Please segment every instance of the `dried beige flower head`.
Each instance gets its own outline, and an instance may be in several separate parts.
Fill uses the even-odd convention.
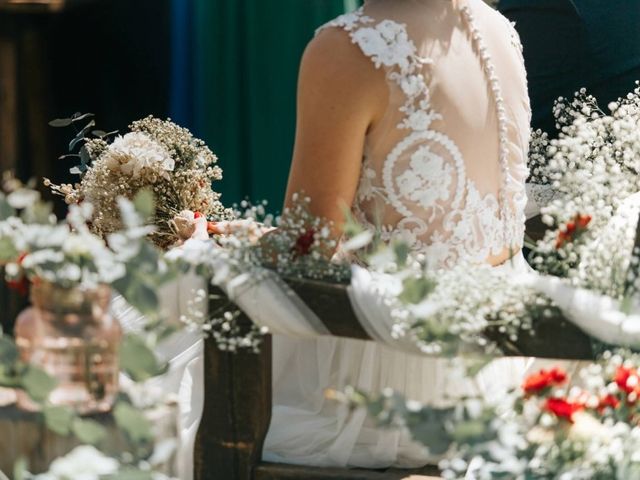
[[[175,162],[166,148],[146,134],[139,132],[130,132],[123,136],[118,136],[102,155],[102,159],[110,170],[116,173],[120,172],[125,175],[133,177],[138,177],[145,171],[153,172],[166,177],[174,170]]]

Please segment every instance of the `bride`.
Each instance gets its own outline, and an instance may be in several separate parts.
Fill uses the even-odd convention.
[[[370,229],[378,229],[386,242],[398,236],[409,242],[414,251],[424,252],[432,268],[449,268],[461,261],[486,262],[498,268],[526,269],[520,250],[523,242],[526,168],[530,113],[520,42],[510,23],[480,0],[368,0],[360,10],[340,17],[322,27],[303,55],[299,81],[297,137],[287,196],[303,190],[312,200],[312,213],[335,222],[338,237],[343,214],[341,205],[351,205],[354,216]],[[385,467],[417,467],[434,460],[400,431],[377,429],[362,412],[350,412],[324,396],[325,389],[353,385],[371,393],[390,387],[421,403],[443,404],[459,393],[499,394],[520,383],[527,367],[527,359],[502,359],[492,362],[473,380],[456,379],[445,360],[411,356],[371,342],[331,338],[303,340],[274,336],[274,413],[264,448],[264,460],[320,466]]]

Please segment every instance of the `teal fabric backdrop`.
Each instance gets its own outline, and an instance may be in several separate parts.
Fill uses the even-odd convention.
[[[247,198],[255,201],[265,199],[269,201],[271,211],[279,210],[282,203],[294,140],[296,87],[299,62],[304,48],[318,26],[338,15],[357,6],[357,0],[173,0],[173,63],[172,116],[179,122],[187,125],[207,142],[218,155],[225,177],[220,187],[225,205]]]

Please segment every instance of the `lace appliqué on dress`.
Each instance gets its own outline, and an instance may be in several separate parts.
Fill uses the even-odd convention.
[[[338,27],[348,32],[351,39],[372,62],[376,68],[385,68],[387,80],[400,90],[406,99],[400,108],[403,117],[397,126],[398,130],[406,130],[407,134],[388,154],[380,172],[373,168],[365,155],[358,189],[353,207],[355,217],[369,228],[377,230],[384,242],[400,238],[409,243],[413,251],[423,251],[434,266],[451,266],[463,260],[481,262],[491,255],[498,255],[507,247],[520,245],[523,228],[515,215],[500,219],[499,202],[494,194],[481,196],[473,181],[467,178],[464,160],[458,147],[447,135],[431,128],[434,121],[443,119],[441,115],[431,107],[429,87],[423,71],[434,62],[418,55],[416,46],[409,37],[405,25],[386,19],[377,23],[360,9],[341,16],[321,28]],[[395,224],[374,225],[369,219],[379,215],[366,206],[374,201],[385,209],[391,207],[403,217]],[[504,222],[514,222],[514,228],[506,228]],[[433,222],[440,223],[440,228],[429,227]],[[396,168],[401,159],[404,168]]]

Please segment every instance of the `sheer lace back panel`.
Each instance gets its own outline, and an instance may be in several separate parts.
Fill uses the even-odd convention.
[[[356,217],[371,228],[381,229],[384,241],[400,237],[411,244],[413,250],[424,252],[433,267],[449,267],[461,261],[492,262],[521,247],[524,229],[525,188],[530,112],[520,42],[512,26],[499,14],[479,0],[370,0],[359,10],[342,16],[321,28],[341,28],[378,69],[384,69],[389,88],[387,111],[381,121],[368,132],[359,187],[353,209]]]

